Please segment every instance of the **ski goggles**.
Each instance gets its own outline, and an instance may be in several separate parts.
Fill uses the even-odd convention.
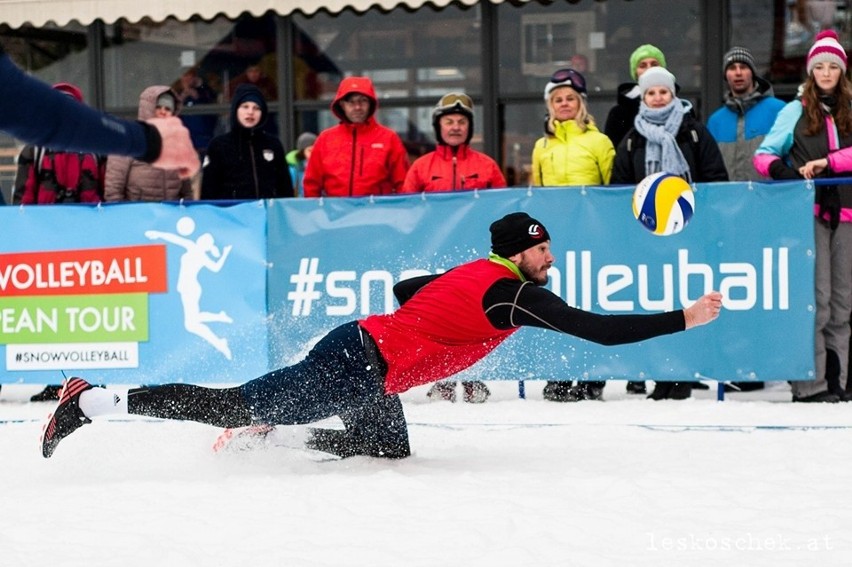
[[[579,93],[584,95],[587,91],[586,82],[583,76],[578,72],[570,68],[563,68],[554,72],[549,81],[555,86],[569,86]]]
[[[467,94],[453,92],[445,95],[440,99],[436,107],[435,111],[441,113],[445,113],[451,110],[464,110],[472,114],[473,112],[473,104],[472,100]]]

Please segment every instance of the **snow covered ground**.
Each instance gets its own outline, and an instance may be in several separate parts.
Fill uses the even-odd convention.
[[[210,448],[220,430],[199,424],[145,420],[100,420],[65,439],[51,460],[43,460],[37,446],[42,421],[53,405],[28,403],[28,386],[5,387],[0,395],[0,565],[41,567],[76,566],[405,566],[707,566],[852,565],[852,495],[848,489],[852,460],[852,404],[791,404],[788,385],[776,384],[761,392],[729,394],[725,403],[715,402],[715,391],[697,392],[691,400],[654,402],[625,394],[623,381],[608,384],[605,402],[557,404],[541,400],[541,382],[527,382],[528,400],[519,400],[515,382],[492,383],[493,399],[482,405],[427,402],[424,387],[404,394],[414,456],[396,463],[362,458],[322,462],[311,452],[281,448],[215,455]]]

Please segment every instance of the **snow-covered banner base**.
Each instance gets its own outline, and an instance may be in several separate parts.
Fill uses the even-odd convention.
[[[524,210],[548,226],[555,258],[549,288],[572,305],[602,313],[656,312],[684,307],[712,288],[724,292],[726,309],[716,323],[689,332],[622,347],[602,347],[565,335],[532,329],[522,330],[462,377],[489,379],[655,379],[784,380],[813,378],[813,188],[805,183],[763,184],[728,183],[697,186],[695,216],[683,232],[669,237],[654,236],[632,217],[630,188],[544,188],[352,199],[255,201],[233,205],[121,204],[104,206],[0,207],[5,238],[0,260],[0,382],[57,383],[62,374],[78,373],[99,383],[242,382],[277,367],[298,361],[316,340],[333,327],[371,313],[391,312],[396,306],[391,287],[401,279],[425,273],[435,273],[488,254],[490,222],[510,212]]]

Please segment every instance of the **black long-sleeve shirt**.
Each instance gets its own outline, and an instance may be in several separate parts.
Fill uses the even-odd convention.
[[[685,330],[685,320],[682,310],[653,314],[598,314],[571,307],[559,297],[548,290],[529,282],[507,278],[496,281],[484,295],[482,307],[489,321],[496,329],[509,329],[522,326],[531,326],[565,333],[603,345],[615,345],[637,342],[661,335]],[[398,282],[392,289],[401,306],[423,287],[441,275],[426,275]]]

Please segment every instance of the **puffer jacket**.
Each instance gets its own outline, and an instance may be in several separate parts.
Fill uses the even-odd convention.
[[[394,194],[402,188],[409,165],[407,153],[399,137],[393,130],[379,124],[375,118],[378,101],[371,80],[361,77],[349,77],[342,80],[331,106],[332,111],[341,123],[325,130],[318,136],[306,169],[303,184],[306,197],[341,197]],[[359,93],[370,99],[372,112],[365,122],[356,124],[348,121],[340,105],[343,98],[352,93]]]
[[[426,154],[417,159],[408,171],[401,193],[411,193],[445,191],[458,191],[506,187],[506,180],[495,161],[488,156],[472,149],[466,143],[455,147],[440,144],[435,151]]]
[[[36,204],[77,203],[96,203],[102,201],[99,183],[102,173],[102,163],[99,157],[93,154],[66,152],[58,152],[28,145],[23,148],[18,158],[17,174],[13,196],[13,204]]]
[[[532,176],[534,185],[543,186],[608,185],[610,181],[615,151],[609,138],[600,132],[594,124],[590,124],[584,133],[574,119],[555,123],[554,131],[536,141],[532,155]]]
[[[108,202],[131,201],[162,202],[161,201],[193,200],[191,181],[180,177],[177,170],[168,170],[155,167],[145,162],[122,156],[110,155],[107,160],[104,187],[104,199]],[[139,97],[138,120],[144,121],[154,117],[157,98],[166,92],[172,94],[176,103],[174,115],[179,114],[181,108],[179,98],[168,86],[150,86],[143,90]]]
[[[227,200],[288,198],[294,196],[293,186],[283,147],[279,140],[263,131],[263,126],[268,117],[268,108],[258,88],[248,84],[241,84],[237,88],[231,103],[231,131],[212,140],[203,166],[201,196],[202,200]],[[261,101],[262,116],[259,122],[251,128],[243,127],[237,119],[237,109],[248,98]]]

